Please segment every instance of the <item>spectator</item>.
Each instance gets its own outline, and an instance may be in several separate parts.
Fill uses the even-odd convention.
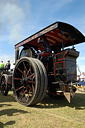
[[[5,69],[8,70],[9,70],[11,65],[9,59],[5,66]]]
[[[85,73],[83,71],[80,77],[80,82],[77,83],[80,85],[85,86]]]
[[[80,77],[80,81],[84,82],[85,80],[85,73],[83,71]]]
[[[4,65],[3,61],[1,61],[0,66],[0,70],[3,70],[4,69]]]

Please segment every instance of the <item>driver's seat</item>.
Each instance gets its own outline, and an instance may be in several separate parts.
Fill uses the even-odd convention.
[[[46,57],[52,54],[53,53],[47,52],[45,53],[44,53],[40,56],[45,57]]]
[[[53,53],[50,52],[46,52],[42,54],[40,58],[40,60],[45,59],[43,58],[47,57]]]

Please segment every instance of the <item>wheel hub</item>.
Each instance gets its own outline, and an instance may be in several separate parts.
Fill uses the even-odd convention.
[[[23,77],[21,81],[21,84],[25,85],[23,86],[26,87],[28,83],[28,78],[27,77]]]

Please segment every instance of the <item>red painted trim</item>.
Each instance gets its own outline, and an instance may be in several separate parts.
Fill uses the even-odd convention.
[[[50,74],[53,75],[55,74]]]
[[[43,53],[41,56],[45,57],[52,54],[53,53],[48,53],[50,52],[46,53]]]
[[[54,55],[54,58],[57,56],[55,55],[58,55],[66,51],[61,51],[63,52],[60,52]],[[54,60],[56,61],[64,59],[64,57],[59,59],[55,59]],[[64,56],[64,55],[63,54],[63,56]]]
[[[7,84],[11,84],[13,83],[9,83]]]
[[[54,55],[55,58],[56,56],[57,55],[64,52],[66,52],[65,53],[63,56],[63,58],[57,59],[54,60],[56,61],[61,60],[65,58],[65,56],[68,52],[69,51],[65,51],[67,52],[63,51],[61,52],[60,52]]]

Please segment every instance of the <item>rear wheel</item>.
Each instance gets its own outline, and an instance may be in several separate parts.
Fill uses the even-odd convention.
[[[1,88],[1,94],[5,96],[8,94],[8,90],[9,91],[7,86],[8,76],[7,74],[3,74],[1,77],[0,90]]]

